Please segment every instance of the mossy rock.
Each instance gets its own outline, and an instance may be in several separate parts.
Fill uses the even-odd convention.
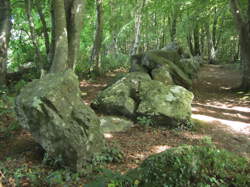
[[[125,177],[133,181],[137,181],[138,185],[142,187],[161,186],[232,186],[250,186],[250,164],[246,159],[224,150],[219,150],[212,146],[180,146],[182,147],[172,148],[161,153],[150,156],[137,168],[128,172]]]
[[[140,102],[138,107],[136,111],[140,117],[142,115],[147,116],[153,120],[156,125],[162,125],[170,127],[178,127],[182,123],[188,123],[190,119],[191,113],[191,105],[193,98],[193,94],[184,88],[180,86],[173,85],[165,86],[162,82],[151,80],[152,81],[142,82],[140,85],[139,90],[139,94]]]

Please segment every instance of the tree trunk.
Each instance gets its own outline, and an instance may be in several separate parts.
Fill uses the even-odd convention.
[[[32,17],[32,1],[30,0],[25,0],[25,7],[26,15],[27,17],[30,30],[30,38],[35,49],[36,57],[35,59],[34,57],[34,61],[36,65],[38,72],[43,70],[43,61],[42,56],[40,50],[38,46],[39,45],[37,39],[36,35],[35,37],[35,32],[34,23]]]
[[[96,21],[96,29],[94,45],[93,47],[91,56],[90,61],[93,66],[93,70],[94,74],[98,76],[99,75],[101,74],[101,63],[100,59],[101,55],[102,40],[103,36],[103,4],[102,6],[103,0],[96,0],[96,12],[97,16]]]
[[[39,15],[40,20],[42,24],[42,30],[44,37],[45,45],[46,49],[46,53],[48,56],[50,49],[50,42],[49,38],[48,27],[46,22],[44,13],[43,12],[43,7],[41,5],[41,1],[39,0],[37,0],[35,4],[37,11]]]
[[[78,57],[80,46],[80,36],[83,24],[84,3],[83,0],[65,0],[65,8],[67,25],[68,37],[68,67],[74,70],[78,59]]]
[[[64,0],[52,0],[52,8],[53,12],[52,19],[54,24],[52,28],[54,33],[53,48],[53,52],[52,63],[51,67],[50,72],[60,72],[66,70],[68,67],[67,63],[68,57],[68,43],[67,34],[66,17],[65,13]]]
[[[65,70],[69,68],[74,69],[78,56],[80,45],[80,34],[82,27],[83,22],[83,18],[84,0],[52,0],[52,45],[50,48],[50,60],[51,64],[50,72],[60,72]]]
[[[246,14],[247,16],[245,19],[244,14],[239,7],[239,2],[235,0],[230,0],[231,9],[235,19],[236,25],[237,28],[239,33],[240,51],[241,55],[241,59],[243,66],[243,73],[242,80],[241,89],[246,90],[250,90],[250,55],[249,51],[250,47],[250,0],[248,0],[248,9]]]
[[[0,87],[5,87],[6,85],[6,73],[7,57],[7,53],[10,36],[11,24],[10,18],[11,14],[10,4],[9,0],[1,0],[0,3]]]
[[[140,3],[139,8],[136,13],[135,18],[135,37],[133,46],[130,53],[131,56],[137,53],[139,48],[140,42],[141,27],[142,17],[143,9],[145,4],[145,0],[141,0],[141,5]]]

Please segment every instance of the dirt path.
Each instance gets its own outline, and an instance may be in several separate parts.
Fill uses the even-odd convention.
[[[250,157],[250,93],[233,92],[229,89],[240,86],[241,73],[232,67],[213,65],[204,65],[199,72],[198,80],[194,84],[194,91],[195,97],[192,110],[193,114],[192,117],[201,121],[208,127],[203,129],[203,133],[211,136],[216,143],[221,146],[235,152]]]

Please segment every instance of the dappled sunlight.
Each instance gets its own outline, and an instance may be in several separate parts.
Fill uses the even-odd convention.
[[[182,133],[182,137],[183,136],[188,139],[193,140],[199,140],[203,139],[205,135],[195,134],[191,132],[187,131],[187,132]]]
[[[209,116],[197,114],[192,114],[192,118],[206,122],[211,123],[219,123],[228,127],[230,127],[230,129],[239,133],[248,134],[250,135],[250,123],[246,123],[238,121],[234,121],[222,119]]]
[[[87,81],[84,80],[80,82],[80,87],[91,87],[89,86],[93,87],[97,87],[95,88],[102,87],[100,88],[107,86],[107,84],[105,83],[101,84],[103,83],[91,83]]]
[[[161,152],[166,151],[166,150],[171,148],[171,146],[165,145],[156,145],[158,146],[153,146],[152,150],[151,148],[152,152],[156,153],[160,153]]]
[[[112,137],[114,136],[110,133],[104,133],[104,137],[108,139],[114,138]]]

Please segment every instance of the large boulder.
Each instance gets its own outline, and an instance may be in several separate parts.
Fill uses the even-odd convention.
[[[100,121],[92,109],[82,103],[80,97],[79,82],[74,73],[70,70],[67,71],[59,73],[49,74],[42,79],[33,81],[23,88],[16,100],[16,111],[18,120],[21,126],[29,130],[37,142],[53,157],[61,157],[63,160],[65,165],[77,171],[81,170],[89,159],[97,152],[100,152],[103,147],[104,139],[103,135],[100,130]]]
[[[197,59],[192,57],[193,58],[185,58],[181,59],[178,63],[178,65],[189,77],[190,78],[192,79],[197,77],[197,75],[200,65]]]
[[[174,85],[174,82],[172,77],[170,73],[170,69],[168,65],[164,65],[164,66],[157,68],[156,68],[151,71],[151,75],[153,80],[157,80],[165,84],[166,85]]]
[[[134,117],[134,113],[137,107],[136,100],[138,99],[135,99],[138,91],[139,84],[143,81],[147,81],[151,80],[150,76],[148,74],[140,72],[132,72],[125,76],[116,82],[115,83],[98,94],[97,98],[92,102],[91,107],[102,113],[116,115],[120,115],[128,117]]]
[[[95,109],[102,113],[108,114],[125,116],[134,119],[138,117],[142,117],[150,118],[154,124],[158,125],[162,125],[170,127],[176,127],[181,124],[185,123],[190,120],[191,110],[191,103],[193,98],[193,94],[184,88],[179,86],[173,85],[167,86],[161,82],[156,80],[151,80],[148,74],[138,72],[130,73],[125,77],[121,79],[100,93],[91,105]]]
[[[146,116],[151,119],[155,124],[159,125],[163,125],[171,127],[175,127],[183,123],[183,124],[187,123],[190,119],[191,113],[191,105],[193,98],[193,94],[184,88],[180,86],[172,85],[166,86],[161,82],[153,80],[151,81],[143,82],[140,84],[139,93],[140,102],[136,111],[140,115]]]
[[[192,87],[192,81],[188,76],[178,65],[180,59],[176,57],[176,58],[173,57],[171,61],[171,58],[164,57],[164,50],[163,52],[153,51],[148,51],[150,52],[146,52],[145,57],[142,62],[141,61],[142,66],[146,67],[152,75],[152,71],[157,68],[160,68],[165,67],[161,70],[164,71],[168,71],[171,75],[173,79],[175,84],[182,86],[189,89],[190,88]]]

